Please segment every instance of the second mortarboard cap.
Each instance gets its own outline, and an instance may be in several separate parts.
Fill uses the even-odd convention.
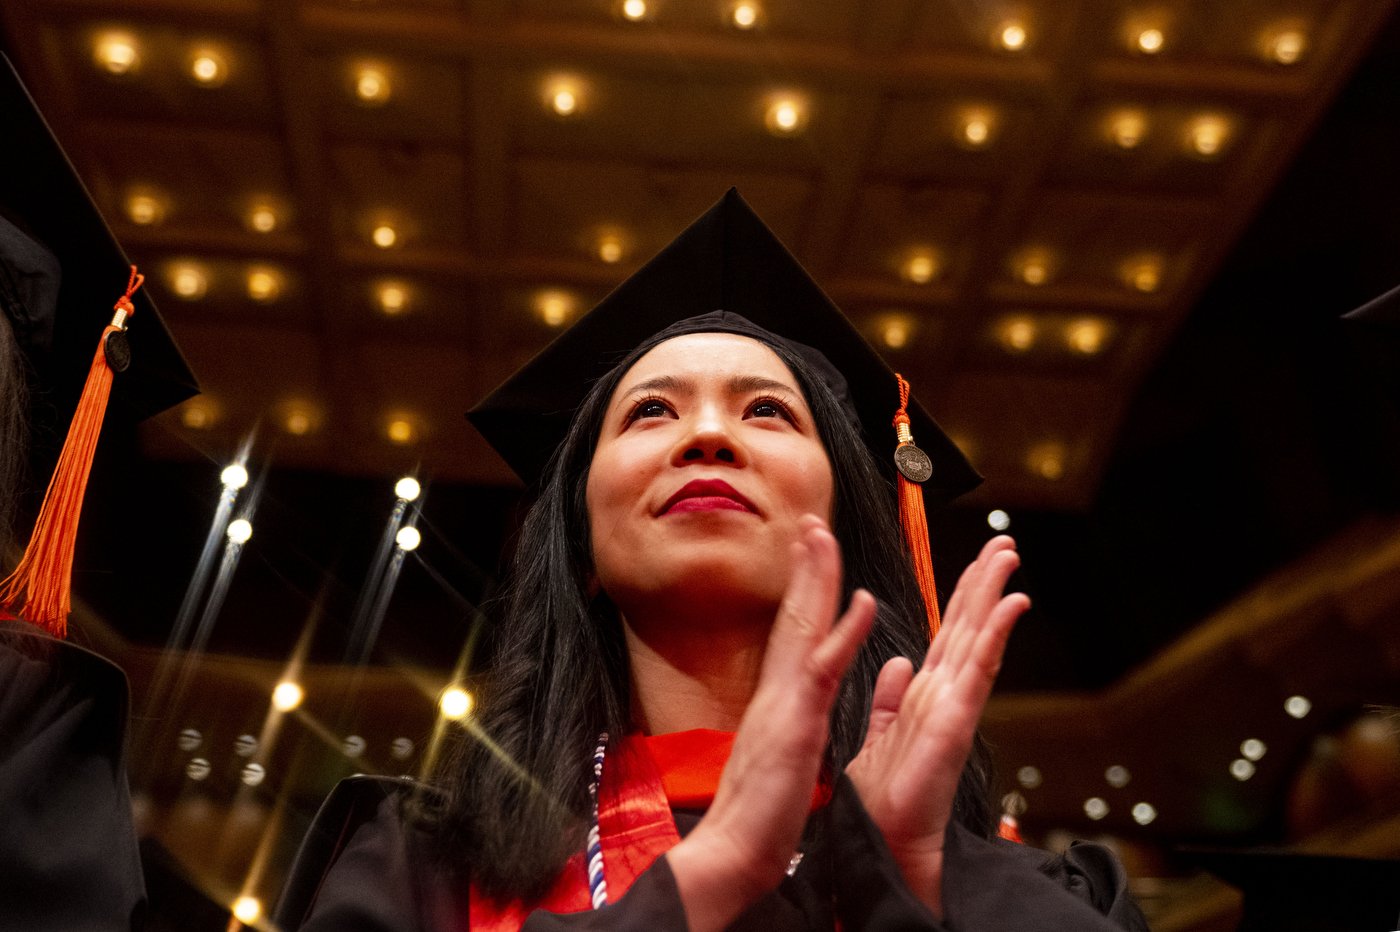
[[[0,149],[0,306],[34,370],[41,398],[63,414],[72,414],[72,421],[27,551],[15,572],[0,585],[0,610],[17,614],[57,635],[65,631],[76,529],[92,459],[110,394],[114,407],[137,419],[155,414],[199,392],[196,381],[141,284],[142,278],[128,261],[8,59],[0,55],[0,112],[5,114],[6,138]],[[128,338],[127,327],[130,318],[136,319]]]
[[[470,420],[527,485],[538,481],[549,459],[566,434],[574,412],[594,382],[610,371],[631,350],[659,335],[719,331],[777,338],[801,355],[834,391],[877,459],[893,475],[892,453],[900,446],[899,484],[901,515],[934,630],[938,624],[924,506],[939,507],[977,486],[982,479],[896,375],[733,188],[713,207],[469,413]],[[904,424],[897,438],[892,420],[897,409]],[[909,441],[910,431],[927,457],[919,457]]]

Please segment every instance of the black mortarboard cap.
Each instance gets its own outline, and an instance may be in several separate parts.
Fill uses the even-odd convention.
[[[5,128],[0,153],[0,304],[13,325],[17,340],[35,367],[43,394],[58,407],[64,423],[75,407],[102,331],[113,318],[113,306],[128,282],[132,267],[8,58],[0,54],[0,108]],[[131,366],[114,379],[110,411],[130,419],[149,417],[198,393],[199,386],[144,287],[130,297],[135,309],[126,337],[131,349]]]
[[[715,205],[468,414],[471,421],[527,485],[538,481],[551,454],[563,439],[574,412],[592,384],[644,341],[674,326],[676,333],[710,330],[741,333],[769,331],[811,363],[859,423],[864,440],[892,475],[896,440],[892,420],[901,398],[896,375],[733,188]],[[932,476],[921,484],[930,508],[940,506],[977,486],[982,479],[922,406],[910,398],[908,408],[913,436],[932,462]]]
[[[1243,916],[1237,932],[1393,932],[1400,927],[1400,861],[1308,854],[1266,849],[1243,849],[1190,848],[1181,850],[1195,862],[1243,892]]]

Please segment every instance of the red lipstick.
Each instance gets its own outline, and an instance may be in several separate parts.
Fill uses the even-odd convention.
[[[713,479],[709,480],[694,480],[684,486],[667,501],[658,514],[721,510],[738,510],[757,514],[757,509],[749,500],[724,481]]]

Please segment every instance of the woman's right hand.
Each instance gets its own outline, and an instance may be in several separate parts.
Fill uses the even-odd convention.
[[[833,625],[838,609],[842,577],[839,546],[824,521],[813,515],[803,519],[801,539],[792,546],[794,570],[768,640],[756,691],[741,722],[730,759],[725,767],[713,804],[695,829],[667,855],[692,932],[719,932],[746,908],[781,882],[800,839],[828,739],[829,714],[843,676],[873,624],[876,605],[871,593],[857,590],[846,613]]]

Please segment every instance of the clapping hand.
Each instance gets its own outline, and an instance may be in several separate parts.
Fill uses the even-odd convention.
[[[986,544],[976,561],[963,572],[945,613],[942,627],[917,674],[906,658],[894,658],[885,665],[877,681],[869,730],[862,750],[846,769],[868,813],[881,832],[912,892],[941,917],[942,848],[959,779],[969,753],[977,723],[993,684],[1011,628],[1030,603],[1024,594],[1002,595],[1006,582],[1020,562],[1012,538],[1000,535]]]

